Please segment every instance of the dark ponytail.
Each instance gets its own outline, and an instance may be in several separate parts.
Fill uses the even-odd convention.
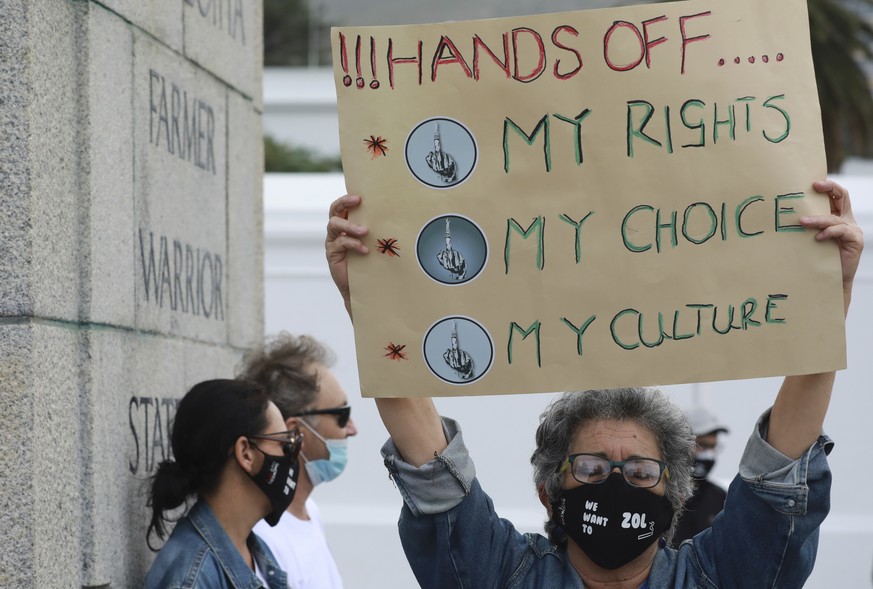
[[[173,459],[162,461],[152,479],[148,505],[152,510],[151,520],[147,531],[147,543],[152,551],[151,538],[153,533],[163,540],[167,534],[167,523],[176,520],[164,513],[185,505],[191,496],[210,491],[216,484],[237,439],[242,436],[262,432],[268,423],[266,412],[269,400],[264,388],[254,383],[236,380],[212,380],[196,384],[179,402],[173,422],[171,437]]]

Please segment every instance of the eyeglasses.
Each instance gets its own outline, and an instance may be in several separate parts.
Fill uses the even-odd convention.
[[[338,422],[338,426],[345,429],[350,419],[351,406],[345,404],[344,406],[325,409],[316,409],[299,412],[294,416],[301,417],[313,415],[336,415]]]
[[[303,437],[303,433],[296,429],[281,432],[266,434],[254,434],[246,436],[247,438],[254,439],[269,440],[281,443],[284,456],[296,459],[299,453]],[[254,442],[251,443],[257,447]]]
[[[670,476],[666,463],[650,458],[634,458],[624,461],[612,461],[598,455],[581,453],[569,455],[559,468],[558,472],[564,473],[569,470],[576,481],[586,484],[596,484],[603,483],[610,475],[614,468],[619,467],[625,480],[631,486],[643,488],[650,488],[656,486],[660,481],[663,474],[668,480]]]

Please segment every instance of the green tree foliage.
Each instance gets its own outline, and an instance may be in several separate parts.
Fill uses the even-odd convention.
[[[327,172],[342,171],[341,160],[337,157],[333,158],[320,156],[305,148],[288,146],[266,135],[264,139],[265,157],[265,172]]]
[[[264,62],[266,66],[289,66],[330,65],[330,24],[324,21],[319,11],[311,12],[309,0],[264,0]]]
[[[867,20],[855,10],[850,9],[844,0],[808,0],[812,53],[822,114],[823,132],[829,172],[837,172],[848,155],[870,155],[873,138],[873,101],[869,78],[863,67],[864,62],[869,63],[872,57],[873,29]],[[873,0],[857,0],[857,6],[871,14],[873,10]]]

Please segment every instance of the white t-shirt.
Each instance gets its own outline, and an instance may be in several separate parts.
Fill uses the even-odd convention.
[[[271,527],[263,520],[257,523],[253,531],[263,539],[273,553],[279,566],[287,573],[290,589],[342,589],[343,584],[334,560],[328,547],[318,508],[310,497],[305,504],[310,517],[308,521],[299,519],[286,511],[275,527]]]

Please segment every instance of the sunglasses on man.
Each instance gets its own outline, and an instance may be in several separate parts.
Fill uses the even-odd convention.
[[[333,415],[337,417],[338,425],[341,428],[345,428],[350,420],[351,407],[348,405],[343,405],[345,406],[323,409],[316,409],[304,411],[297,413],[294,417],[302,417],[314,415]]]

